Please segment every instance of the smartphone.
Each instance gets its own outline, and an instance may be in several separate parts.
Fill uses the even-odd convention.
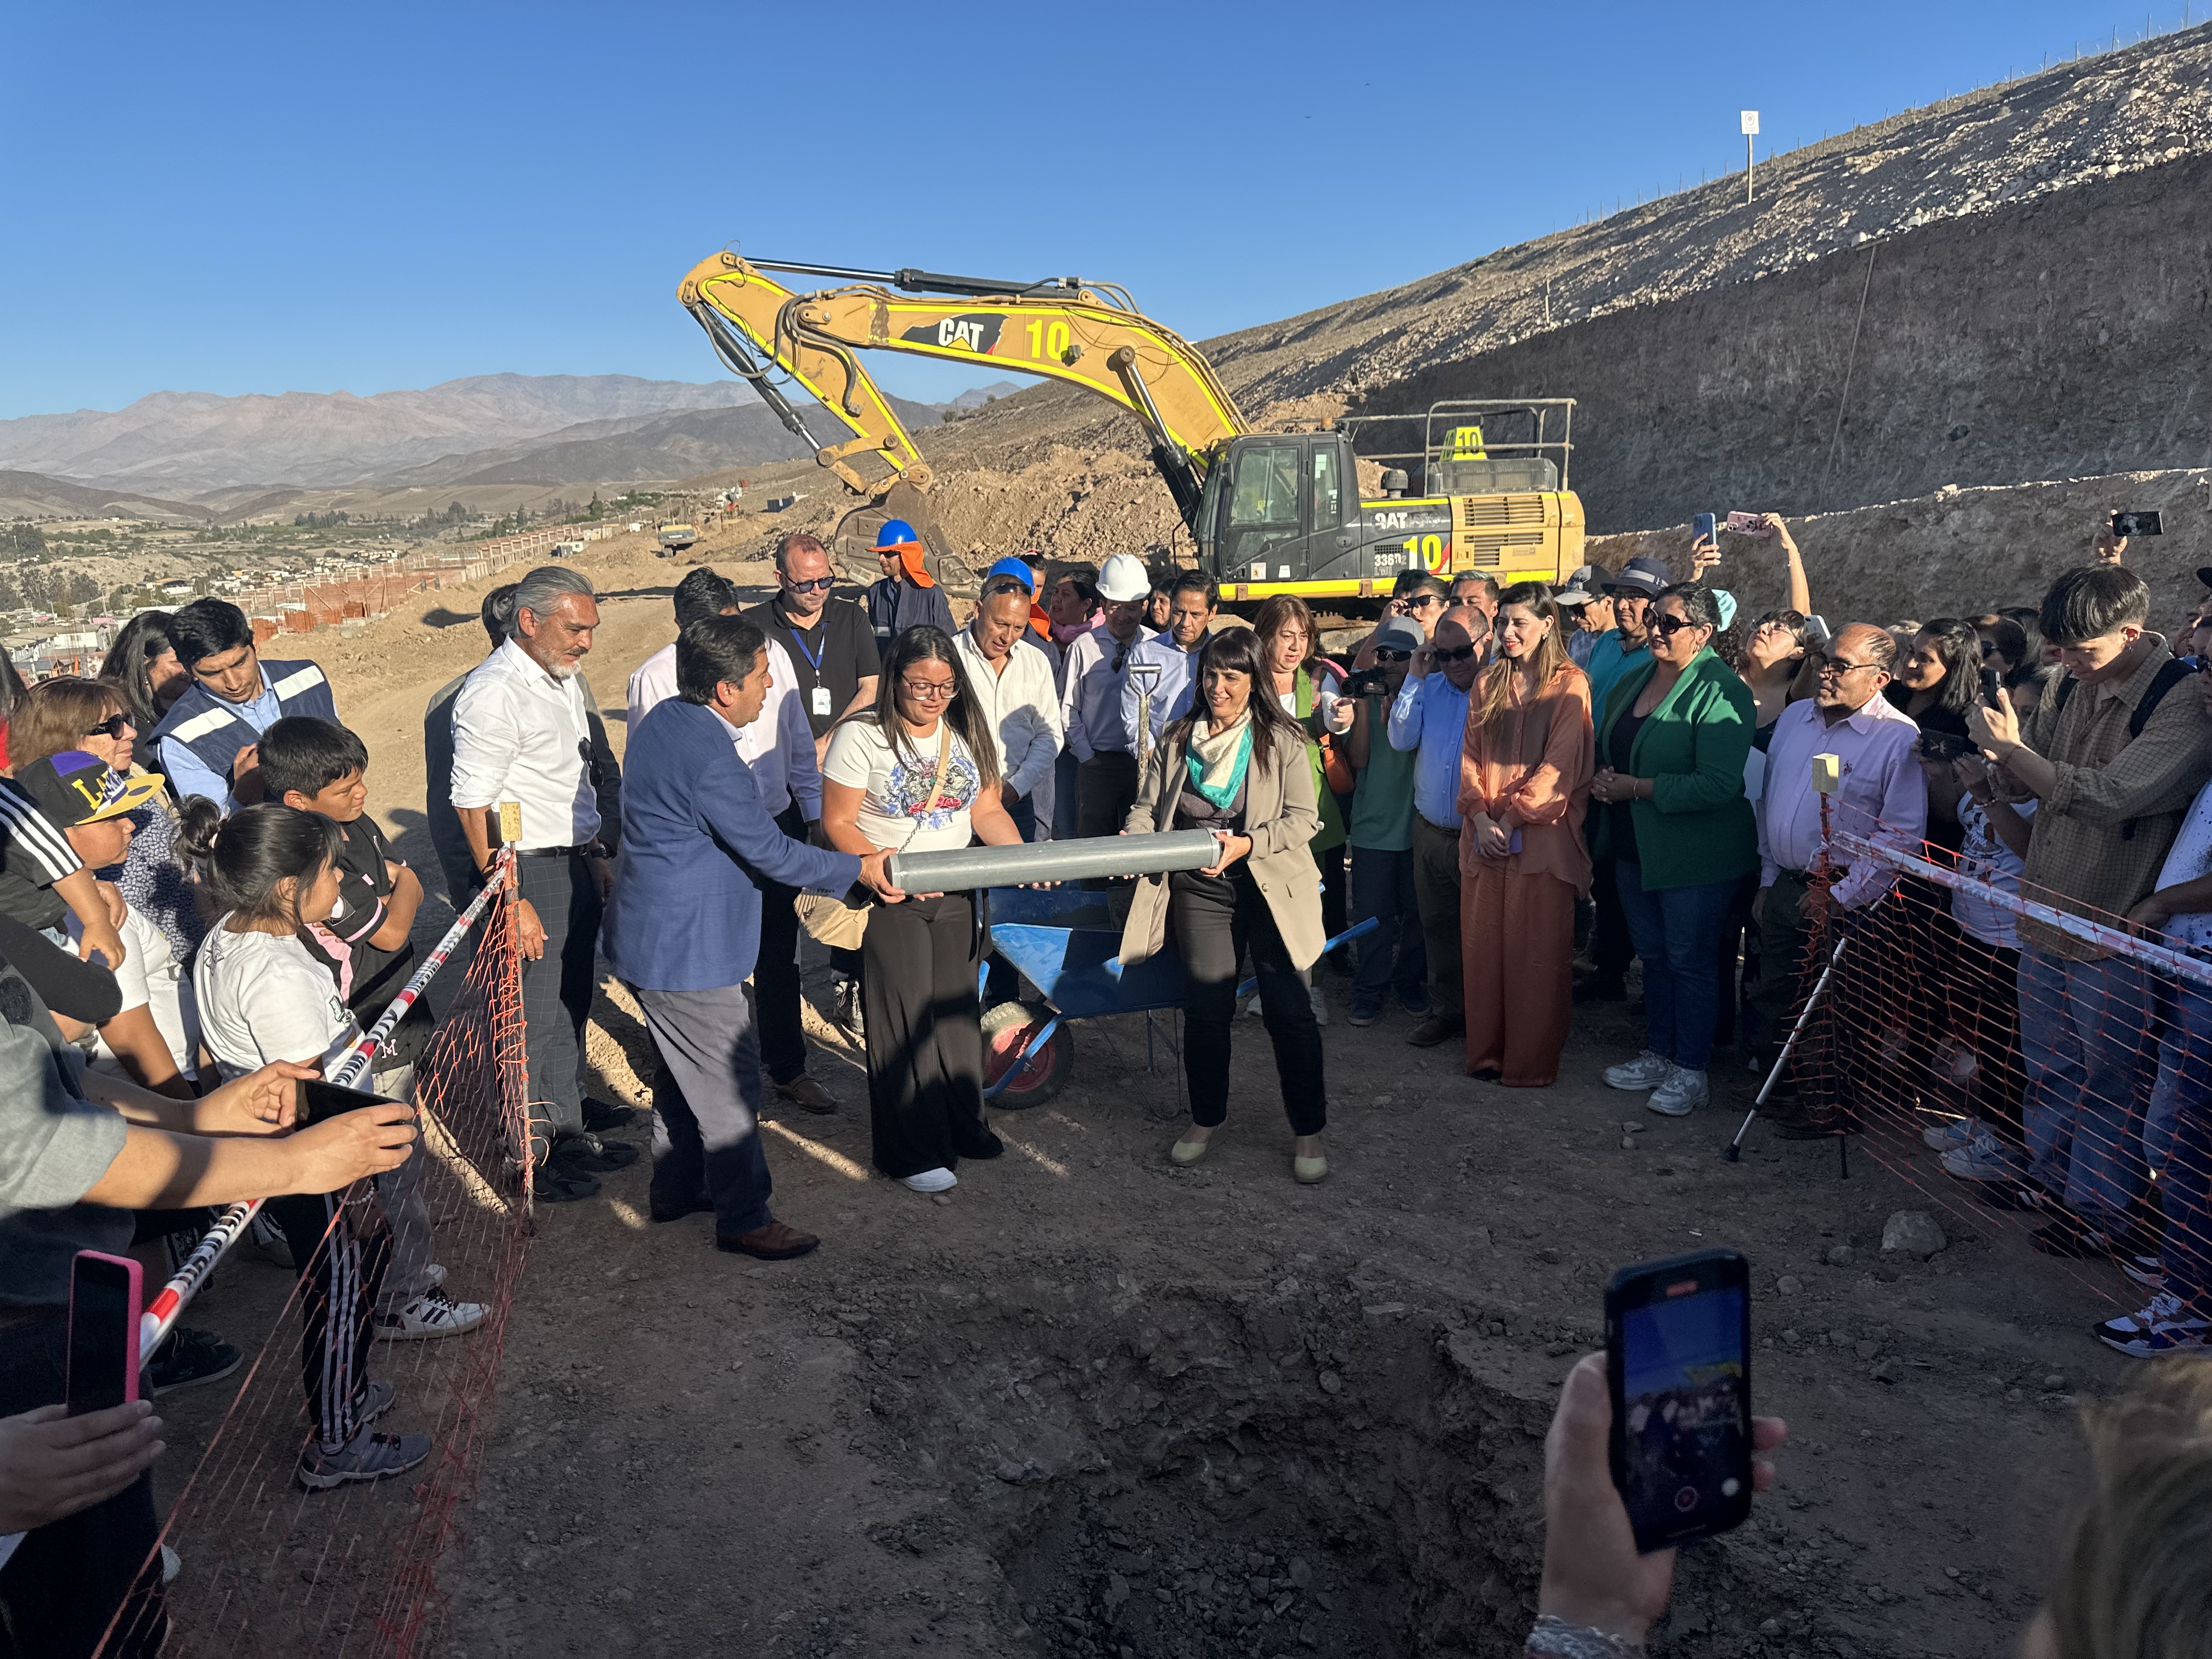
[[[1693,540],[1717,540],[1717,525],[1716,515],[1709,512],[1694,515],[1692,522]]]
[[[2116,511],[2112,515],[2111,525],[2112,533],[2118,538],[2127,538],[2162,534],[2162,519],[2160,511]]]
[[[1639,1552],[1646,1553],[1738,1527],[1747,1517],[1753,1489],[1748,1265],[1739,1252],[1721,1249],[1625,1267],[1615,1273],[1606,1294],[1608,1373],[1613,1413],[1611,1474],[1627,1508]]]
[[[1765,538],[1768,533],[1763,515],[1757,514],[1732,511],[1726,517],[1724,526],[1730,532]]]
[[[2001,696],[2002,677],[1997,669],[1984,666],[1979,672],[1982,702],[1984,706],[1993,709],[2002,707]]]
[[[141,1364],[139,1334],[143,1297],[142,1268],[137,1261],[93,1251],[79,1251],[73,1261],[67,1341],[65,1396],[69,1415],[82,1415],[137,1400]]]
[[[301,1079],[295,1107],[296,1115],[295,1127],[303,1128],[343,1113],[377,1104],[404,1104],[369,1092],[338,1085],[319,1079]]]

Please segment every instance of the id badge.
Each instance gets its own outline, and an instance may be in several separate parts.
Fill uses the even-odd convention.
[[[811,691],[810,700],[810,713],[815,716],[828,716],[833,713],[831,694],[827,687],[817,685]]]

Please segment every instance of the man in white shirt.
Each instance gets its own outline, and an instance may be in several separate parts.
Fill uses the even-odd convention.
[[[1133,649],[1122,693],[1122,717],[1127,728],[1137,737],[1140,759],[1157,745],[1166,726],[1190,710],[1197,654],[1203,647],[1218,609],[1218,587],[1200,572],[1186,571],[1175,577],[1167,586],[1167,629]]]
[[[1048,787],[1063,737],[1053,664],[1044,651],[1029,642],[1030,592],[1021,580],[1008,573],[988,577],[970,625],[953,636],[970,692],[986,711],[996,745],[1004,802],[1025,841],[1042,839],[1032,793]]]
[[[1762,1018],[1763,1065],[1769,1065],[1796,1018],[1808,955],[1824,912],[1832,906],[1848,918],[1878,900],[1894,884],[1895,874],[1884,865],[1835,859],[1826,890],[1810,884],[1822,854],[1820,795],[1813,788],[1812,763],[1815,754],[1834,754],[1841,763],[1841,789],[1830,798],[1829,817],[1833,829],[1915,849],[1925,836],[1927,782],[1917,756],[1918,726],[1881,694],[1892,678],[1896,647],[1887,631],[1869,624],[1850,624],[1835,635],[1821,659],[1814,696],[1786,708],[1773,730],[1762,794],[1759,890],[1753,905],[1761,946],[1760,975],[1751,1000]],[[1838,1056],[1804,1055],[1799,1111],[1765,1109],[1786,1136],[1816,1137],[1844,1132],[1847,1123],[1832,1091]]]
[[[578,676],[599,617],[589,582],[572,568],[556,565],[532,568],[516,586],[514,631],[467,678],[454,702],[452,799],[477,870],[489,871],[497,846],[500,804],[519,802],[517,939],[523,960],[521,979],[530,1096],[550,1114],[532,1123],[538,1196],[551,1202],[590,1195],[596,1174],[636,1161],[635,1147],[599,1140],[585,1130],[582,1030],[593,996],[598,930],[612,872],[593,776],[588,704]]]
[[[1097,586],[1104,605],[1101,623],[1071,642],[1062,684],[1061,714],[1066,744],[1079,758],[1076,835],[1082,838],[1119,834],[1135,797],[1139,782],[1133,735],[1123,715],[1121,696],[1130,655],[1146,636],[1140,621],[1151,586],[1145,567],[1133,554],[1115,553],[1103,562]]]
[[[815,742],[795,665],[779,640],[769,634],[765,648],[769,665],[769,688],[758,718],[732,730],[733,746],[753,775],[766,811],[787,837],[807,842],[821,811],[821,782]],[[796,890],[750,872],[762,896],[758,951],[752,976],[763,1064],[778,1096],[819,1115],[836,1111],[838,1101],[808,1073],[797,949]],[[676,587],[674,606],[679,630],[707,617],[742,614],[735,584],[708,568],[690,571]],[[678,694],[675,641],[672,641],[635,670],[628,685],[628,730],[635,734],[651,708]],[[665,1063],[658,1065],[653,1085],[657,1103],[678,1085]]]

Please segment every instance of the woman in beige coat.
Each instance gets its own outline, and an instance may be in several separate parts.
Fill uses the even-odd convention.
[[[1125,928],[1121,961],[1131,965],[1160,951],[1172,927],[1184,975],[1182,1053],[1194,1119],[1170,1154],[1179,1165],[1197,1162],[1225,1119],[1238,963],[1249,949],[1294,1142],[1293,1174],[1300,1182],[1318,1182],[1328,1171],[1319,1139],[1326,1119],[1322,1044],[1303,975],[1323,948],[1318,870],[1309,848],[1320,823],[1304,731],[1265,690],[1265,659],[1256,635],[1241,626],[1218,633],[1204,646],[1195,669],[1192,713],[1169,726],[1150,762],[1124,834],[1203,828],[1221,838],[1221,857],[1211,869],[1140,878]]]

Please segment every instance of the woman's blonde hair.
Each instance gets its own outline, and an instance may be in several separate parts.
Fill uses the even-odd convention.
[[[1547,585],[1534,581],[1514,584],[1499,595],[1499,613],[1508,605],[1523,605],[1552,626],[1531,654],[1529,665],[1534,687],[1544,688],[1570,659],[1562,636],[1559,609]],[[1512,707],[1517,675],[1515,663],[1502,655],[1486,669],[1479,690],[1480,697],[1480,722],[1486,727],[1503,719]]]
[[[82,748],[87,733],[115,714],[129,712],[130,705],[123,688],[111,681],[76,677],[58,677],[32,685],[8,715],[9,759],[12,767],[20,768],[51,756]]]
[[[2138,1385],[2116,1401],[2085,1408],[2082,1419],[2093,1456],[2093,1488],[2063,1554],[2049,1607],[2063,1659],[2206,1659],[2212,1655],[2212,1360],[2176,1357],[2160,1361]]]

